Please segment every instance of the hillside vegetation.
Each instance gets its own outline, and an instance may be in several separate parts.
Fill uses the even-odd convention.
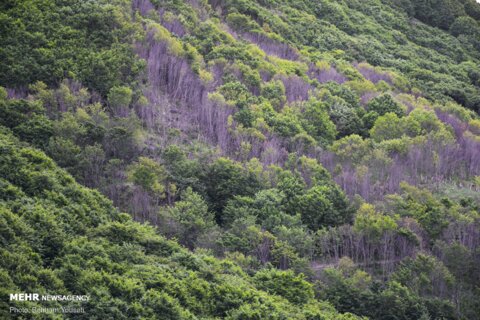
[[[69,318],[186,319],[476,319],[480,311],[480,5],[473,0],[293,0],[113,0],[10,0],[0,3],[0,242],[0,287],[4,297],[13,292],[91,294],[85,314],[63,315]],[[2,301],[2,317],[23,318],[7,311],[12,302]],[[17,307],[35,304],[16,302]]]

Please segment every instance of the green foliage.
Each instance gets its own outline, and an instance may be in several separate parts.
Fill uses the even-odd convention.
[[[343,103],[336,103],[331,106],[329,111],[331,119],[335,124],[338,132],[337,137],[340,138],[353,134],[358,134],[363,132],[364,123],[359,115],[360,112],[350,107]]]
[[[454,21],[457,16],[465,15],[464,7],[461,1],[455,0],[438,0],[431,2],[422,0],[414,2],[415,8],[415,15],[421,20],[431,25],[445,29],[448,29]],[[432,10],[434,8],[437,10]]]
[[[311,99],[304,104],[304,111],[302,115],[303,124],[304,130],[318,141],[323,144],[329,144],[335,139],[336,133],[335,125],[333,123],[329,118],[329,116],[325,107],[321,102]]]
[[[385,140],[396,139],[400,138],[405,135],[407,136],[414,137],[420,134],[420,127],[418,123],[413,121],[409,121],[411,118],[398,118],[398,116],[393,113],[388,113],[383,116],[380,116],[375,122],[374,126],[370,131],[370,135],[375,141],[379,142]]]
[[[451,133],[446,129],[444,124],[439,121],[434,112],[420,109],[415,109],[406,117],[399,118],[393,113],[388,113],[378,118],[370,132],[371,138],[378,142],[393,139],[398,139],[404,137],[415,137],[420,135],[429,136],[443,136],[441,139],[445,141],[453,140]]]
[[[364,140],[361,136],[357,135],[351,135],[340,139],[336,141],[332,144],[331,149],[334,153],[342,159],[350,159],[354,162],[359,162],[366,155],[370,152],[371,148],[371,144],[368,140]]]
[[[7,99],[8,95],[7,91],[4,87],[0,87],[0,101],[3,101]]]
[[[224,96],[226,101],[230,101],[233,102],[237,101],[241,103],[246,101],[250,95],[247,88],[241,83],[237,81],[233,81],[235,82],[229,82],[223,85],[219,88],[220,93]]]
[[[196,159],[194,160],[188,159],[184,151],[175,145],[169,145],[164,151],[162,157],[169,181],[175,185],[176,185],[179,190],[185,190],[189,186],[197,190],[201,190],[201,186],[199,185],[200,175],[200,171],[201,169],[199,163]]]
[[[285,88],[283,82],[279,80],[271,81],[264,84],[261,88],[261,95],[270,102],[271,105],[278,111],[284,104],[286,100],[285,93]]]
[[[394,231],[398,227],[395,221],[392,217],[383,215],[380,213],[375,211],[375,209],[372,205],[368,204],[363,204],[356,213],[354,225],[354,229],[364,233],[373,239],[377,239],[385,233]]]
[[[258,30],[260,28],[258,24],[254,21],[251,20],[248,16],[238,13],[231,13],[227,15],[226,19],[227,23],[231,26],[236,30],[241,32],[248,31],[252,31],[256,29]]]
[[[368,103],[366,107],[369,112],[375,112],[381,116],[387,113],[393,113],[400,117],[404,116],[405,112],[399,104],[393,100],[392,96],[388,94],[379,96],[373,99]]]
[[[305,280],[303,274],[296,275],[291,271],[281,271],[273,269],[267,269],[260,271],[254,276],[254,280],[258,287],[272,294],[279,295],[296,304],[304,304],[309,302],[314,297],[313,286]]]
[[[409,288],[418,294],[423,295],[434,296],[439,294],[438,290],[445,290],[445,287],[451,287],[455,281],[454,278],[444,265],[433,257],[424,255],[418,255],[415,259],[405,261],[392,276],[393,281],[396,281]]]
[[[432,194],[427,190],[417,188],[407,184],[408,183],[402,183],[401,185],[403,193],[402,198],[395,201],[395,205],[398,209],[401,215],[414,217],[424,228],[432,239],[436,239],[447,226],[448,224],[448,209],[445,204],[443,204],[434,198]]]
[[[349,221],[350,217],[350,213],[348,209],[346,200],[340,190],[323,186],[315,186],[307,191],[299,200],[299,210],[302,215],[302,219],[306,225],[308,225],[310,229],[315,230],[325,226],[329,226],[338,225]]]
[[[340,85],[334,82],[328,82],[323,86],[334,96],[336,96],[341,98],[347,103],[350,108],[356,108],[360,106],[359,99],[359,98],[350,88],[346,86]]]
[[[281,113],[277,114],[275,118],[270,122],[274,129],[280,136],[288,138],[289,137],[294,137],[302,132],[302,126],[295,109],[289,107],[285,107]]]
[[[165,192],[163,182],[165,178],[165,169],[158,163],[151,159],[143,157],[140,157],[137,163],[131,165],[128,170],[129,180],[136,185],[140,186],[145,190],[154,193],[162,195]]]
[[[143,64],[135,58],[132,48],[125,43],[125,39],[133,39],[135,31],[129,17],[129,4],[118,2],[112,6],[106,1],[89,2],[77,1],[66,3],[28,1],[23,3],[13,3],[5,8],[1,17],[2,23],[1,42],[6,44],[0,52],[0,84],[7,86],[25,86],[38,80],[43,81],[48,84],[55,84],[61,81],[65,76],[77,79],[105,96],[113,86],[133,82]]]
[[[11,128],[19,138],[36,146],[40,147],[44,147],[47,145],[50,138],[54,133],[52,121],[45,116],[43,107],[37,102],[31,102],[24,100],[5,100],[0,102],[0,124]]]
[[[212,209],[218,214],[225,206],[228,200],[232,198],[236,195],[253,195],[259,186],[257,179],[246,171],[241,165],[227,158],[219,158],[212,164],[211,164],[207,170],[204,182],[206,189],[206,193]],[[216,220],[219,220],[218,215]]]
[[[450,27],[450,33],[455,36],[457,37],[461,35],[475,36],[479,36],[478,35],[480,31],[480,27],[477,21],[474,19],[470,17],[466,16],[460,16],[462,17],[458,17]]]
[[[170,208],[167,212],[161,214],[165,220],[165,224],[169,228],[163,232],[165,233],[177,237],[180,243],[191,249],[196,248],[196,243],[199,237],[207,232],[215,226],[214,215],[208,211],[208,207],[204,200],[199,195],[188,188],[183,193],[181,197],[181,201],[176,202],[174,207]]]
[[[350,310],[356,314],[363,315],[376,319],[388,318],[407,319],[420,319],[432,317],[443,317],[449,319],[455,319],[453,310],[450,305],[446,300],[425,298],[417,295],[415,291],[405,286],[394,280],[389,280],[386,286],[379,288],[378,284],[365,277],[365,273],[355,268],[350,273],[346,270],[339,267],[339,269],[327,269],[322,280],[322,290],[321,295],[333,303],[338,310]]]
[[[108,94],[108,101],[111,107],[115,109],[116,108],[123,108],[128,107],[131,102],[132,98],[132,91],[130,88],[126,87],[120,87],[116,86],[111,88]]]
[[[287,212],[291,214],[297,212],[298,208],[298,204],[306,186],[304,181],[297,175],[293,174],[289,171],[284,171],[279,176],[279,181],[277,187],[285,196],[283,200],[283,204]]]

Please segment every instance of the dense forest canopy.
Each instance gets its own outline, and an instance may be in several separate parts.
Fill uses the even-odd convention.
[[[27,318],[54,319],[478,319],[480,309],[480,5],[472,0],[88,0],[3,0],[0,9],[0,318],[26,319],[25,314],[11,312],[9,308],[60,307],[67,303],[7,301],[10,293],[89,294],[89,302],[70,302],[68,306],[85,308],[85,314],[29,314]]]

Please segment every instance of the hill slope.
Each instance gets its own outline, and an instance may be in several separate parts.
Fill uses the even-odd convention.
[[[375,319],[475,319],[479,313],[480,253],[480,6],[472,0],[393,0],[337,1],[241,0],[181,1],[117,0],[113,1],[13,0],[0,3],[0,109],[4,153],[0,154],[4,238],[3,242],[5,294],[12,290],[79,291],[95,295],[88,307],[103,316],[160,317],[170,312],[172,318],[229,318],[238,319],[343,317],[333,309]],[[128,212],[136,223],[116,210]],[[25,261],[18,268],[12,261]]]
[[[328,303],[314,301],[312,286],[301,277],[288,272],[263,272],[264,276],[288,279],[280,289],[266,286],[261,276],[250,277],[231,260],[218,260],[204,253],[194,254],[157,234],[153,227],[133,222],[127,214],[120,213],[99,193],[80,186],[72,178],[41,152],[21,143],[2,126],[0,136],[0,148],[2,152],[0,163],[0,216],[1,242],[0,283],[2,299],[1,318],[57,319],[58,315],[52,314],[11,312],[9,308],[56,308],[60,307],[83,308],[85,312],[63,314],[68,318],[88,319],[99,318],[130,319],[139,317],[153,319],[203,319],[216,317],[230,319],[258,318],[285,319],[356,319],[351,315],[340,315]],[[9,294],[21,292],[62,295],[89,295],[89,302],[27,302],[7,301]]]

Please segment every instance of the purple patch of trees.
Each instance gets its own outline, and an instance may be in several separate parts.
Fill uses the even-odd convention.
[[[361,74],[368,80],[376,84],[377,83],[383,80],[389,84],[393,84],[393,80],[391,76],[386,72],[381,72],[372,67],[366,65],[355,63],[354,65]]]
[[[321,69],[317,67],[313,64],[310,64],[309,67],[308,73],[310,77],[317,80],[321,83],[325,83],[329,81],[332,81],[341,84],[348,80],[347,79],[344,75],[338,72],[334,67],[330,67],[327,69]]]
[[[163,9],[160,9],[159,12],[160,17],[162,18],[161,22],[162,24],[168,31],[177,36],[182,37],[187,33],[182,23],[176,18],[171,19],[163,17],[165,13]]]
[[[287,77],[282,75],[274,78],[281,80],[283,82],[285,89],[285,94],[288,102],[308,100],[309,95],[309,91],[313,89],[313,87],[303,79],[300,77],[295,75]]]
[[[263,34],[257,33],[244,33],[243,36],[245,39],[256,44],[266,53],[270,55],[274,55],[280,58],[290,60],[297,60],[299,56],[298,51],[287,44],[276,41]]]
[[[133,0],[132,3],[132,7],[140,12],[141,15],[144,16],[148,15],[148,14],[151,10],[155,10],[155,8],[152,3],[148,0]]]
[[[467,180],[480,175],[480,143],[468,137],[463,137],[451,144],[442,144],[429,140],[425,144],[412,146],[406,154],[393,154],[391,164],[370,164],[366,174],[362,174],[350,163],[344,163],[341,172],[335,176],[335,180],[349,196],[358,194],[368,201],[380,200],[384,195],[398,192],[400,182],[405,181],[414,186],[429,184],[434,185],[459,179]],[[335,171],[335,163],[341,163],[341,159],[331,160],[336,158],[330,154],[322,155],[320,159],[326,168],[332,172]]]
[[[368,104],[368,102],[379,95],[379,93],[371,91],[365,93],[360,97],[360,101],[362,105],[364,105]]]
[[[340,258],[347,256],[351,259],[358,265],[371,270],[379,266],[384,274],[390,274],[395,268],[396,264],[406,257],[414,256],[416,252],[420,249],[418,240],[410,238],[392,231],[383,233],[380,237],[375,238],[362,232],[355,231],[352,226],[347,225],[320,231],[317,233],[316,250],[316,256],[321,261],[337,263]]]

